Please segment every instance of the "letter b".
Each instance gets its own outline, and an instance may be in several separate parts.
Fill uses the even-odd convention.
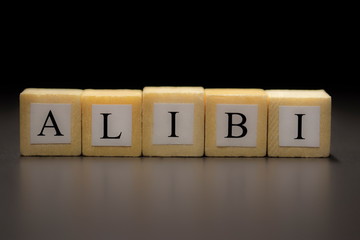
[[[232,104],[217,104],[216,111],[216,146],[223,146],[246,147],[256,147],[257,139],[258,108],[258,105],[252,104],[254,105]]]
[[[246,123],[246,119],[247,120],[245,115],[241,113],[231,112],[224,113],[228,115],[228,133],[226,137],[224,138],[240,138],[244,137],[247,133],[247,128],[243,125]],[[233,131],[232,131],[234,126],[237,126],[241,128],[242,130],[242,134],[235,136],[233,135]],[[240,116],[241,120],[240,123],[233,123],[233,116],[236,115]]]

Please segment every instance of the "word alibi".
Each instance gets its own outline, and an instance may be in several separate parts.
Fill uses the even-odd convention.
[[[74,156],[78,155],[91,156],[184,156],[188,157],[215,156],[257,157],[265,156],[274,157],[328,157],[330,152],[331,97],[323,90],[274,90],[252,89],[205,89],[201,87],[146,87],[142,90],[119,89],[115,90],[45,89],[26,88],[20,95],[20,151],[23,156]]]

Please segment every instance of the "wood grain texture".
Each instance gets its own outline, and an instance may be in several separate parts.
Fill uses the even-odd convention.
[[[42,89],[30,88],[24,90],[20,95],[20,151],[22,155],[27,156],[77,156],[81,154],[81,103],[80,101],[82,90],[74,89]],[[67,103],[71,104],[71,144],[30,144],[30,107],[31,103]]]
[[[82,103],[82,128],[83,132],[82,137],[82,153],[86,156],[141,156],[141,118],[142,96],[142,90],[136,90],[120,89],[116,90],[98,90],[86,89],[82,95],[81,101]],[[92,104],[127,104],[132,105],[132,142],[131,146],[92,146]]]
[[[205,140],[205,156],[227,156],[260,157],[266,155],[267,141],[267,96],[264,90],[260,89],[205,89],[206,109]],[[217,104],[256,104],[258,107],[257,134],[256,147],[226,146],[216,146],[216,110]]]
[[[331,97],[323,90],[267,90],[268,98],[268,156],[273,157],[328,157],[330,154],[331,121]],[[279,106],[320,106],[320,147],[283,147],[279,146]]]
[[[174,156],[199,157],[204,155],[204,89],[201,87],[145,87],[143,91],[143,156]],[[154,111],[154,103],[194,103],[194,125],[193,144],[161,145],[152,143]]]

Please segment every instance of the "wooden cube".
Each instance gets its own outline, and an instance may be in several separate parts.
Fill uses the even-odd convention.
[[[203,156],[204,152],[204,89],[201,87],[145,87],[143,90],[143,156]]]
[[[28,88],[23,91],[20,95],[20,151],[23,156],[73,156],[81,154],[81,98],[82,90],[74,89],[50,89]]]
[[[96,90],[88,89],[84,91],[81,99],[82,103],[82,127],[83,131],[82,140],[82,151],[84,156],[141,156],[141,120],[142,94],[142,90],[128,90],[124,89],[114,90]]]
[[[206,109],[205,138],[205,156],[238,156],[257,157],[266,155],[267,139],[267,96],[264,90],[260,89],[205,89]]]
[[[272,157],[328,157],[330,153],[331,119],[331,97],[323,90],[267,90],[269,104],[268,105],[269,110],[268,125],[268,155]]]

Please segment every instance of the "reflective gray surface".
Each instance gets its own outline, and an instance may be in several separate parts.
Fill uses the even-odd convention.
[[[1,125],[0,172],[0,239],[296,239],[360,239],[360,170],[359,147],[360,117],[355,96],[340,95],[333,99],[332,156],[328,158],[115,158],[71,157],[20,157],[18,147],[18,108],[17,97],[11,97],[6,104],[2,105]]]

